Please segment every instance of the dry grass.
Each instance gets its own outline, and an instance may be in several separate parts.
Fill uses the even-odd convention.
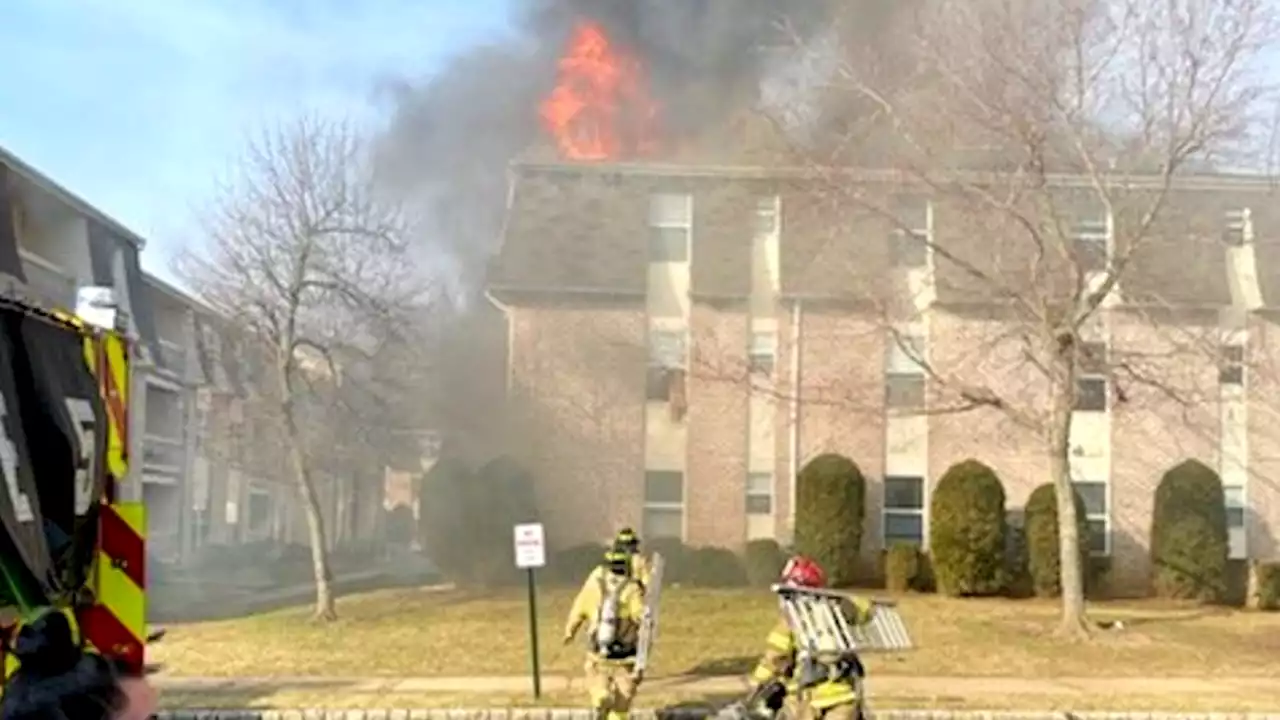
[[[911,629],[919,649],[899,655],[875,655],[868,659],[870,673],[923,676],[1114,677],[1229,676],[1280,676],[1280,616],[1142,602],[1094,605],[1093,619],[1125,619],[1127,629],[1102,633],[1091,642],[1065,645],[1051,637],[1058,611],[1054,602],[994,600],[955,601],[932,596],[905,596],[898,607]],[[445,677],[525,674],[528,670],[527,611],[521,591],[482,597],[457,592],[394,590],[344,598],[339,605],[340,620],[329,627],[310,623],[306,607],[229,621],[168,626],[169,634],[151,652],[170,674],[180,676],[360,676]],[[777,617],[773,596],[762,591],[716,591],[670,588],[664,593],[661,631],[651,676],[736,674],[744,672],[762,649],[763,637]],[[570,591],[551,588],[540,593],[540,632],[545,674],[578,674],[581,650],[560,646],[562,623],[571,599]]]

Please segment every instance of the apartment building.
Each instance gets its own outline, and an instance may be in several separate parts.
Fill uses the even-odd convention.
[[[1096,285],[1107,262],[1127,256],[1131,266],[1087,328],[1071,441],[1072,470],[1087,508],[1094,554],[1110,557],[1112,590],[1140,592],[1148,576],[1147,546],[1154,489],[1164,471],[1188,458],[1218,468],[1226,488],[1233,556],[1267,558],[1276,553],[1280,432],[1276,430],[1280,256],[1268,239],[1280,234],[1280,214],[1269,184],[1242,177],[1181,178],[1148,232],[1135,232],[1141,213],[1094,206],[1082,178],[1054,179],[1073,256],[1046,264],[1000,213],[974,213],[969,205],[907,188],[888,173],[849,173],[839,194],[800,171],[677,166],[525,164],[515,169],[503,247],[490,272],[490,298],[506,314],[510,341],[508,388],[514,404],[528,413],[529,457],[552,542],[566,544],[601,538],[623,523],[695,544],[737,547],[752,538],[790,539],[795,472],[818,453],[837,452],[856,461],[869,480],[864,552],[869,564],[889,541],[927,542],[930,488],[951,464],[973,456],[1000,473],[1014,520],[1032,490],[1050,478],[1041,442],[1029,425],[990,407],[959,411],[960,388],[993,387],[1012,405],[1033,410],[1047,403],[1047,385],[1028,359],[1028,327],[1018,298],[1059,299],[1074,289],[1076,266]],[[1128,193],[1154,192],[1153,181],[1135,177]],[[853,187],[879,209],[848,201]]]

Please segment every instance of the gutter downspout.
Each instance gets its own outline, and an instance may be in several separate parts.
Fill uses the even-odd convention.
[[[791,342],[792,354],[790,386],[791,395],[789,413],[789,487],[790,503],[789,508],[790,516],[788,525],[790,534],[794,543],[797,493],[797,478],[799,470],[799,408],[800,404],[799,391],[801,373],[800,346],[802,310],[801,301],[796,299],[792,307],[791,330]]]

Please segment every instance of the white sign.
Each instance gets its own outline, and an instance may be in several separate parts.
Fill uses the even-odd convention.
[[[516,567],[522,569],[540,568],[546,566],[546,555],[543,525],[539,523],[530,523],[514,525],[514,539],[515,561]]]

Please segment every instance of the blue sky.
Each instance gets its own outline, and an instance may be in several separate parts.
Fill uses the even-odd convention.
[[[0,76],[0,144],[148,239],[143,266],[167,278],[171,251],[196,237],[190,213],[235,155],[247,132],[267,121],[301,111],[335,112],[366,123],[378,123],[388,110],[375,98],[378,82],[394,77],[421,78],[439,67],[451,54],[505,31],[508,0],[23,0],[5,0],[0,16],[0,44],[10,64]]]

